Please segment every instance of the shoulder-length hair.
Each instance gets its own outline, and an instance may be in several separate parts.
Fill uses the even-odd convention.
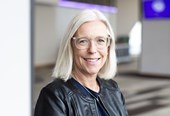
[[[98,74],[99,77],[102,78],[107,79],[111,79],[115,76],[117,69],[117,64],[115,52],[115,39],[113,31],[109,22],[107,19],[100,11],[96,10],[92,10],[86,9],[81,12],[72,19],[68,27],[60,45],[58,54],[52,77],[59,78],[60,78],[66,81],[71,77],[73,66],[73,52],[71,44],[71,39],[74,35],[80,26],[85,23],[90,21],[99,20],[103,22],[106,26],[108,30],[108,32],[111,38],[111,43],[109,47],[109,52],[108,56],[104,65],[100,70]]]

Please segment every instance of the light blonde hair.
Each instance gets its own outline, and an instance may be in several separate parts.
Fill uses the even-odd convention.
[[[71,77],[73,66],[73,52],[71,44],[71,39],[74,35],[80,26],[85,23],[90,21],[99,20],[101,21],[107,26],[108,32],[112,40],[111,44],[109,47],[109,54],[106,61],[104,65],[100,70],[98,74],[99,77],[102,78],[107,79],[111,79],[115,76],[117,69],[117,64],[115,52],[115,39],[113,31],[110,24],[107,19],[100,11],[96,10],[91,10],[87,9],[85,10],[84,10],[75,16],[71,21],[65,34],[59,49],[58,55],[52,76],[56,78],[60,78],[66,81]]]

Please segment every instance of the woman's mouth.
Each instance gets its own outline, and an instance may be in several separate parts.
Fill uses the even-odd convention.
[[[90,64],[95,64],[99,61],[97,60],[100,60],[100,58],[84,58],[85,61]]]

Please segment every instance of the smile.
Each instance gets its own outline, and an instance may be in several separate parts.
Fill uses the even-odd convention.
[[[85,62],[86,60],[87,62],[92,64],[97,63],[98,60],[100,60],[100,58],[84,58]]]

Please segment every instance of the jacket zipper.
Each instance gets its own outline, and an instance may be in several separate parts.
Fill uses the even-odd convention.
[[[99,116],[99,111],[98,110],[96,100],[99,98],[95,98],[94,100],[95,102],[95,106],[97,111],[97,115]]]
[[[107,113],[109,115],[107,116],[111,116],[105,106],[103,102],[100,97],[101,96],[98,96],[97,101],[100,102],[101,100],[101,102],[103,106],[103,107]]]

